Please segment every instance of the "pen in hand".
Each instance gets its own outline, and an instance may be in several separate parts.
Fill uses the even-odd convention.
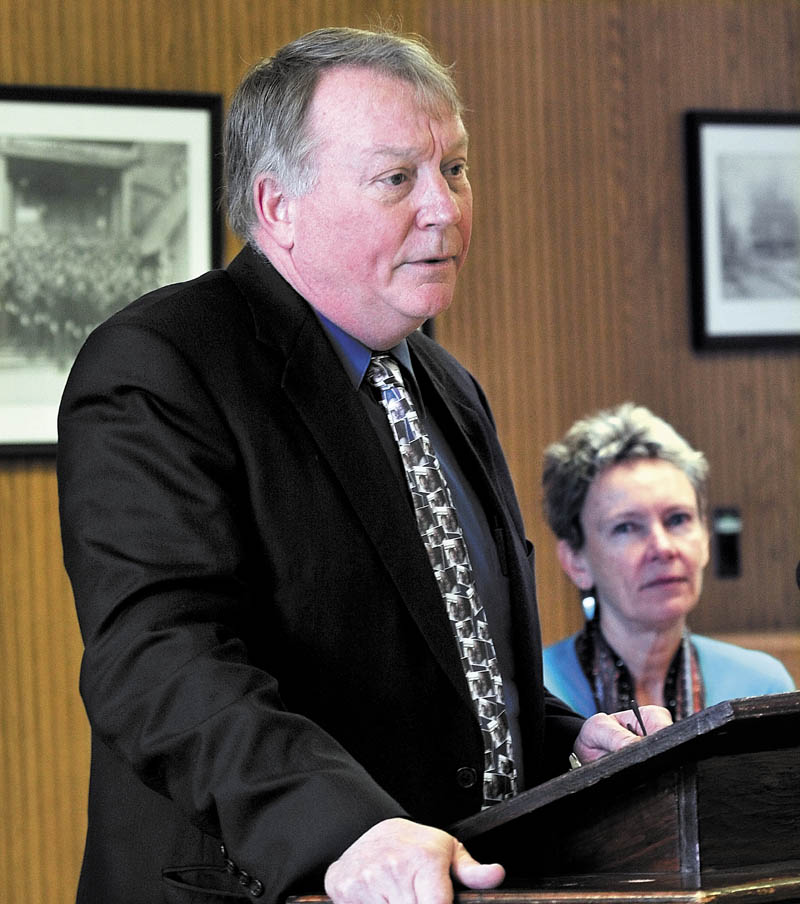
[[[647,731],[638,706],[635,699],[631,699],[631,707],[641,730],[642,737],[647,736]],[[628,724],[627,725],[628,730],[635,734],[638,734],[632,725]]]

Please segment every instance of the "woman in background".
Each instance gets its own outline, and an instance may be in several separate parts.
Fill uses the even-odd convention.
[[[702,453],[693,449],[672,427],[644,407],[627,403],[575,422],[563,439],[546,449],[543,478],[545,515],[558,540],[557,551],[562,568],[581,592],[587,620],[582,631],[544,649],[545,685],[582,715],[628,709],[632,702],[667,706],[675,721],[722,700],[794,690],[794,684],[786,668],[773,656],[690,633],[686,620],[700,599],[703,571],[709,559],[709,537],[706,519],[707,461]]]

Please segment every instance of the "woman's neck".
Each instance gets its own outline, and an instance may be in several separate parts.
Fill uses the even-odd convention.
[[[624,662],[631,676],[634,696],[639,705],[652,704],[664,706],[664,686],[669,668],[680,645],[685,625],[683,619],[664,629],[645,632],[638,631],[634,632],[618,620],[605,614],[601,607],[600,618],[600,627],[607,642]]]

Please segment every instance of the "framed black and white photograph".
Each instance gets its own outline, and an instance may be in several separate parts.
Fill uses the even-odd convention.
[[[687,163],[692,340],[696,349],[800,346],[800,113],[688,111],[685,116]]]
[[[222,220],[219,205],[222,99],[218,94],[110,90],[0,85],[0,455],[54,454],[57,440],[56,414],[68,372],[83,341],[96,325],[140,295],[159,286],[188,279],[222,263]]]

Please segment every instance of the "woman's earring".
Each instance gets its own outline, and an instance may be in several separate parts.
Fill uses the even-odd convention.
[[[596,600],[594,596],[590,594],[582,596],[581,603],[586,620],[589,621],[593,620],[596,610]]]

